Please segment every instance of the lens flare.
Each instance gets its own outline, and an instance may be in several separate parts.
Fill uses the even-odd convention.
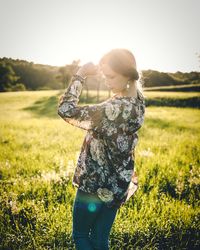
[[[88,206],[88,210],[91,212],[95,212],[96,211],[96,207],[95,203],[89,203]]]

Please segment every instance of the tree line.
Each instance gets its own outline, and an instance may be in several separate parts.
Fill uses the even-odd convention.
[[[23,60],[9,58],[3,57],[5,58],[0,58],[0,92],[11,91],[36,90],[55,89],[65,89],[68,85],[72,76],[77,70],[79,67],[80,61],[78,60],[64,66],[60,67],[47,65],[37,64]],[[141,73],[141,79],[144,87],[155,87],[164,86],[179,85],[196,84],[200,83],[200,72],[191,71],[193,72],[184,73],[179,71],[175,73],[171,73],[161,72],[153,70],[142,70]],[[107,89],[103,83],[97,79],[93,78],[92,81],[88,81],[87,89]]]

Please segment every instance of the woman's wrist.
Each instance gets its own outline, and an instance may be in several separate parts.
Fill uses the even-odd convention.
[[[84,81],[85,83],[86,77],[80,76],[82,75],[75,73],[77,74],[73,75],[72,80],[73,81],[77,80],[81,82],[83,85]]]
[[[86,79],[87,75],[86,72],[83,71],[81,67],[77,72],[76,75],[77,75],[83,78],[84,79]]]

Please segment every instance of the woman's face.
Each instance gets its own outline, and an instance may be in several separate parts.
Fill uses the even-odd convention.
[[[111,69],[111,68],[108,64],[105,64],[101,65],[101,70],[106,81],[106,84],[113,93],[119,93],[126,89],[127,83],[129,79],[129,78],[118,73],[117,73]]]

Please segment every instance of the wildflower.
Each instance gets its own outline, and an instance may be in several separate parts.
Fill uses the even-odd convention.
[[[18,209],[17,205],[16,200],[12,201],[12,199],[9,203],[9,204],[11,208],[12,214],[17,214],[18,213]]]
[[[144,150],[140,152],[139,153],[140,156],[148,157],[152,157],[154,155],[152,151],[151,151],[149,147],[147,150]]]
[[[73,160],[68,160],[67,171],[66,170],[67,174],[67,175],[71,175],[73,172],[75,167],[74,164]]]

